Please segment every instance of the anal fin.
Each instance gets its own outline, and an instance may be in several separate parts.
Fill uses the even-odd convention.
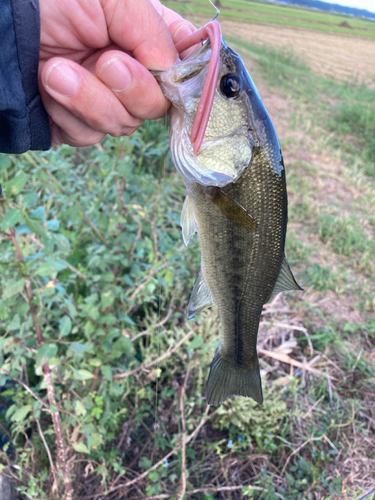
[[[192,293],[190,299],[188,307],[187,316],[188,321],[193,318],[205,309],[214,305],[213,297],[212,296],[204,277],[202,270],[200,270],[195,281]]]

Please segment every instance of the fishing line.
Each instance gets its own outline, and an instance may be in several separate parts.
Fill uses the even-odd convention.
[[[154,426],[155,436],[154,441],[152,457],[153,459],[152,461],[154,465],[155,460],[156,438],[156,430],[158,418],[158,401],[159,379],[159,360],[156,365],[156,376],[155,393]],[[159,325],[156,330],[157,334],[157,358],[161,357],[160,356],[160,336],[162,327],[161,322],[161,313],[162,291],[162,283],[160,279],[159,283],[158,306],[158,323]],[[161,174],[158,180],[159,189],[158,198],[158,203],[159,205],[160,195],[164,184],[165,174],[166,161],[167,155],[167,151],[165,151],[163,155],[162,162],[162,169]],[[167,120],[167,114],[163,117],[164,127],[164,135],[167,136],[167,126],[168,118]],[[164,214],[164,195],[161,198],[161,213]],[[158,248],[155,248],[156,256],[158,252]]]
[[[154,427],[155,435],[153,448],[151,460],[153,464],[156,460],[154,459],[156,446],[156,433],[158,417],[158,401],[159,379],[160,372],[159,369],[159,360],[156,365],[155,403],[154,420]],[[156,330],[158,339],[157,344],[157,358],[161,357],[160,356],[160,336],[162,327],[161,322],[161,314],[162,292],[162,283],[160,279],[159,285],[158,316],[158,323],[159,325]],[[167,157],[167,149],[164,153],[162,163],[162,171],[160,177],[158,181],[159,187],[159,197],[163,186],[164,186],[166,165]],[[220,14],[219,8],[210,0],[208,1],[216,10],[216,14],[212,20],[213,22],[217,19]],[[165,211],[165,203],[164,196],[162,196],[161,202],[160,206],[161,208],[162,218]],[[167,131],[168,117],[167,112],[164,118],[164,131],[166,137],[167,135]],[[155,248],[157,254],[158,252],[158,248]],[[157,203],[159,204],[160,197]]]
[[[214,21],[218,18],[219,14],[220,16],[220,11],[218,7],[210,0],[209,1],[209,2],[216,10],[216,14],[214,18],[211,20]]]
[[[372,490],[367,494],[359,499],[359,500],[363,500],[367,498],[372,494],[375,493],[375,489]]]

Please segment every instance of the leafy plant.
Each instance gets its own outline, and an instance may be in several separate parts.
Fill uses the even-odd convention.
[[[250,442],[254,439],[261,446],[265,439],[269,439],[269,436],[280,431],[280,428],[287,414],[287,405],[283,399],[282,392],[275,387],[270,387],[264,383],[264,401],[263,405],[258,405],[252,399],[246,398],[236,398],[228,400],[218,408],[213,424],[214,427],[222,430],[227,429],[231,429],[231,433],[235,438],[239,435]]]

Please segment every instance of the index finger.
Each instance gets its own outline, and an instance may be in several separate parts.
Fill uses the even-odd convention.
[[[179,58],[166,22],[150,0],[102,0],[103,9],[105,14],[109,35],[111,39],[123,49],[131,52],[136,59],[148,69],[160,70],[169,69]]]

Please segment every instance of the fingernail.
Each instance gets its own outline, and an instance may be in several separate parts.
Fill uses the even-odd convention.
[[[48,87],[62,95],[67,96],[72,96],[77,91],[79,84],[80,79],[78,74],[68,65],[64,63],[57,63],[48,70],[46,80]]]
[[[193,33],[193,29],[192,29],[190,24],[188,23],[182,23],[176,30],[173,35],[173,41],[176,42],[177,34],[178,36],[178,41],[183,40],[183,39],[188,37],[189,36]]]
[[[128,68],[124,63],[119,57],[114,57],[105,63],[100,70],[99,75],[102,81],[109,87],[114,91],[120,92],[125,90],[131,84],[132,76]]]

